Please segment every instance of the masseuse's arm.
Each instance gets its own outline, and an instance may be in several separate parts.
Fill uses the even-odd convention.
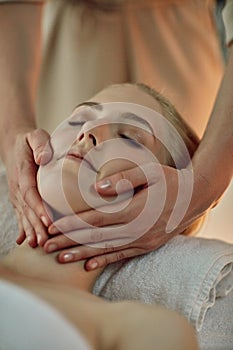
[[[10,3],[0,2],[0,95],[0,155],[6,167],[10,193],[10,197],[17,214],[19,226],[19,233],[18,242],[22,241],[27,236],[31,246],[36,245],[36,233],[41,236],[41,243],[46,240],[47,235],[45,227],[41,220],[49,223],[49,219],[43,207],[41,200],[37,191],[36,178],[37,165],[42,161],[46,163],[51,156],[51,151],[42,159],[42,149],[50,137],[45,131],[36,129],[35,114],[34,103],[35,105],[35,94],[40,63],[41,31],[41,16],[42,6],[39,2],[31,3],[22,2]]]

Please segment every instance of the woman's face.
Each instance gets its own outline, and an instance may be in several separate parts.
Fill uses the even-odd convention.
[[[92,207],[96,208],[106,205],[106,199],[101,198],[96,192],[94,186],[95,182],[114,173],[153,161],[165,163],[166,153],[160,142],[155,136],[154,130],[160,126],[152,125],[156,119],[153,111],[160,112],[160,105],[150,96],[135,86],[115,86],[102,91],[87,102],[77,107],[69,118],[57,128],[51,137],[51,142],[54,152],[52,160],[46,165],[39,168],[38,177],[38,189],[44,201],[61,215],[65,215],[86,210]],[[119,195],[118,200],[122,200]]]

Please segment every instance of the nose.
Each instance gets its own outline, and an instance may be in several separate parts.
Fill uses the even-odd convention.
[[[95,127],[90,129],[85,126],[85,129],[81,130],[80,134],[77,137],[77,143],[81,146],[86,150],[90,150],[92,148],[100,145],[105,141],[111,139],[113,136],[110,129],[109,125],[100,125],[102,126]]]
[[[89,146],[93,146],[92,147],[97,145],[97,139],[94,133],[92,132],[84,132],[86,133],[81,133],[81,134],[78,138],[78,142],[81,144],[89,144]]]

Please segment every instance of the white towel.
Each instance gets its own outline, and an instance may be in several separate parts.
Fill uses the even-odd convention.
[[[233,288],[233,245],[221,241],[190,237],[178,236],[159,249],[146,255],[132,259],[124,263],[117,263],[109,265],[104,271],[97,281],[94,287],[94,294],[113,300],[132,299],[139,300],[149,303],[157,303],[166,307],[177,311],[183,314],[193,325],[197,331],[201,330],[206,312],[215,302],[216,298],[226,296]]]

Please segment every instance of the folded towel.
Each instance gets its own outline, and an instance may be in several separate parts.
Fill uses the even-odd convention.
[[[159,249],[146,255],[134,258],[124,263],[121,262],[109,265],[104,271],[95,284],[94,289],[94,294],[113,300],[132,299],[139,300],[149,303],[157,303],[166,307],[177,311],[183,314],[193,325],[197,331],[201,330],[206,312],[215,302],[216,298],[226,296],[233,288],[233,245],[221,241],[182,236],[178,236]]]

